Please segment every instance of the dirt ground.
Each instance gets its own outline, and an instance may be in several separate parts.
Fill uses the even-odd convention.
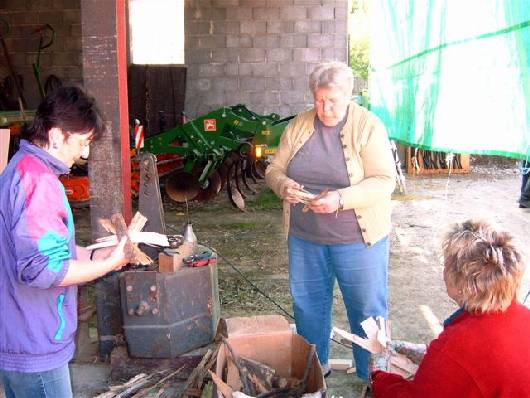
[[[530,210],[518,208],[517,201],[520,185],[520,175],[516,165],[510,163],[501,167],[485,164],[473,167],[469,175],[433,176],[407,176],[407,194],[394,194],[393,207],[393,225],[389,274],[389,304],[393,338],[404,339],[416,342],[428,342],[440,332],[442,321],[455,310],[457,306],[445,295],[440,258],[440,238],[451,223],[471,218],[481,218],[493,221],[514,234],[526,258],[530,259]],[[288,282],[286,245],[282,233],[280,203],[262,183],[255,186],[260,194],[248,197],[246,214],[239,212],[230,207],[226,198],[221,196],[212,203],[192,204],[189,210],[195,232],[200,242],[217,250],[222,257],[218,264],[221,307],[223,317],[281,313],[277,306],[264,297],[248,283],[247,278],[287,311],[291,312]],[[78,371],[84,365],[82,360],[74,365],[73,380],[76,397],[90,397],[93,392],[104,390],[108,382],[103,364],[96,364],[95,376],[86,371]],[[363,387],[353,376],[335,371],[327,380],[329,396],[358,397]],[[168,232],[180,233],[186,219],[185,208],[171,203],[164,203]],[[90,235],[89,212],[85,210],[74,210],[78,240],[86,245]],[[347,319],[338,289],[335,289],[334,325],[347,330]],[[352,358],[349,350],[332,342],[331,358]],[[521,292],[522,300],[530,289],[530,270],[525,275]],[[87,333],[94,349],[97,335],[93,324]],[[244,273],[244,279],[232,266]],[[96,381],[86,381],[91,377],[98,377]]]

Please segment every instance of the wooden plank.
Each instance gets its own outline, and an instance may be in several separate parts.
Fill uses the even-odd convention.
[[[187,70],[186,66],[130,65],[128,69],[129,93],[129,108],[131,116],[140,120],[145,128],[145,136],[148,137],[161,132],[161,127],[168,129],[180,124],[181,114],[184,110],[184,105],[186,86],[186,76]],[[163,115],[162,126],[161,125],[161,115]]]
[[[8,162],[8,158],[10,138],[10,129],[0,129],[0,173],[2,173],[6,166]]]
[[[329,359],[328,362],[330,369],[338,371],[347,371],[351,369],[355,369],[355,368],[352,364],[352,360],[351,358],[347,359],[342,359],[337,358],[333,359]]]

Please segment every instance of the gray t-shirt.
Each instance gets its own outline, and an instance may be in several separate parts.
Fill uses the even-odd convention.
[[[314,126],[316,130],[290,161],[287,170],[287,176],[302,185],[310,192],[317,194],[326,189],[333,190],[348,187],[350,184],[340,137],[340,133],[346,121],[346,117],[336,126],[330,127],[324,126],[320,120],[315,116]],[[327,214],[317,214],[311,211],[303,212],[303,204],[291,205],[289,234],[320,244],[330,244],[351,243],[362,240],[361,233],[354,210],[348,210]]]

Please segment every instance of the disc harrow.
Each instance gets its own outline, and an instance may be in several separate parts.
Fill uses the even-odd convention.
[[[167,195],[172,201],[181,202],[194,200],[201,201],[213,200],[221,190],[225,189],[231,204],[245,212],[245,200],[249,196],[257,193],[251,185],[264,177],[267,159],[275,153],[281,135],[292,117],[281,119],[278,114],[258,115],[241,104],[230,107],[224,107],[157,135],[145,138],[144,150],[156,155],[171,154],[180,156],[184,166],[179,170],[168,174],[163,181]]]

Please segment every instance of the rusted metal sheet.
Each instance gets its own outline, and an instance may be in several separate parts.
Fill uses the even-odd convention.
[[[213,340],[220,314],[217,275],[217,267],[213,265],[195,268],[183,268],[173,274],[164,274],[154,271],[131,271],[123,272],[120,278],[123,327],[130,355],[139,358],[172,358],[180,354],[209,343]]]

